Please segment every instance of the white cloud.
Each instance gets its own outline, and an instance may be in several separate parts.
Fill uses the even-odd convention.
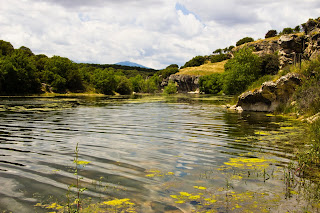
[[[223,1],[201,0],[196,1],[186,0],[142,0],[138,1],[120,0],[93,0],[89,1],[81,0],[0,0],[0,39],[11,42],[15,47],[26,46],[37,54],[58,55],[66,57],[78,62],[101,63],[115,63],[121,61],[128,60],[155,68],[163,68],[170,64],[175,63],[182,65],[188,60],[197,55],[203,55],[210,54],[213,50],[231,45],[241,38],[247,36],[255,38],[262,38],[269,29],[275,29],[280,30],[285,27],[293,27],[320,13],[318,1],[311,0],[302,2],[295,0],[288,1],[262,0],[258,1],[246,0],[229,0]]]

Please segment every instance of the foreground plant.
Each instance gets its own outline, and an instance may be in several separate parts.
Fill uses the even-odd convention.
[[[105,212],[112,213],[136,213],[135,204],[131,200],[127,198],[119,199],[110,199],[101,200],[101,198],[99,202],[92,203],[92,198],[83,198],[82,195],[88,188],[81,186],[81,180],[84,178],[79,175],[80,168],[83,168],[91,162],[87,161],[79,160],[79,144],[77,143],[75,150],[75,156],[73,161],[74,165],[73,173],[75,176],[75,183],[68,185],[68,189],[66,195],[66,203],[52,202],[48,204],[37,203],[34,207],[40,207],[47,210],[51,212],[66,213],[76,213],[97,212],[101,213]]]

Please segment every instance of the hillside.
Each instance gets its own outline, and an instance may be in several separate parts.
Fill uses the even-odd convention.
[[[201,76],[210,75],[214,73],[223,73],[224,71],[224,65],[226,64],[227,60],[224,61],[215,63],[212,63],[208,61],[204,64],[200,66],[196,67],[189,67],[181,69],[180,69],[178,73],[175,74],[179,75],[187,75],[196,76],[200,75]]]

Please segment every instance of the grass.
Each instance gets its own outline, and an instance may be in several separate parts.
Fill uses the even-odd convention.
[[[223,73],[224,71],[224,65],[226,64],[227,60],[221,62],[215,63],[208,62],[198,67],[189,67],[182,69],[177,73],[175,74],[180,75],[193,75],[191,76],[199,75],[203,76],[206,75],[210,75],[214,73]]]

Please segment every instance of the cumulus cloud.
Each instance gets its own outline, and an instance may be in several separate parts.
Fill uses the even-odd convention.
[[[223,1],[201,0],[196,1],[188,0],[142,0],[138,1],[126,0],[25,0],[0,0],[0,39],[11,42],[15,47],[26,46],[37,54],[43,53],[49,56],[56,55],[67,57],[76,62],[101,63],[116,63],[120,61],[130,60],[154,68],[163,68],[170,64],[175,63],[182,65],[188,60],[197,55],[206,55],[218,48],[234,45],[236,41],[245,36],[251,36],[256,39],[262,37],[270,29],[280,30],[285,27],[293,27],[306,21],[311,17],[318,17],[320,5],[318,1],[308,0],[303,2],[295,0],[287,1],[263,0],[259,1],[247,0],[229,0]]]

